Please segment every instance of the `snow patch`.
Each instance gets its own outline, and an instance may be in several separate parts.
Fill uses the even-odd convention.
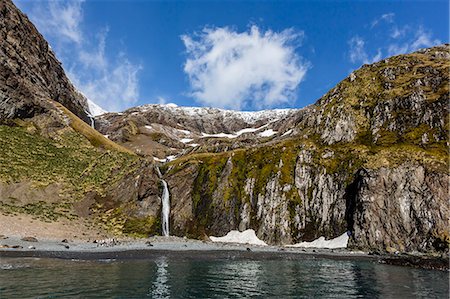
[[[109,112],[107,111],[89,99],[79,90],[75,88],[76,92],[78,93],[85,98],[88,106],[88,109],[87,114],[88,114],[93,117],[107,113]]]
[[[269,137],[274,135],[278,133],[277,132],[272,130],[273,129],[269,129],[267,130],[266,130],[258,134],[259,136],[264,137]]]
[[[210,236],[211,241],[215,242],[232,243],[246,244],[261,245],[266,246],[267,244],[263,241],[259,239],[256,235],[255,231],[253,229],[249,229],[242,232],[235,230],[230,231],[227,235],[222,237],[218,237]]]
[[[243,134],[248,133],[252,133],[260,130],[268,126],[270,123],[267,124],[257,128],[245,128],[241,130],[234,133],[235,134],[222,133],[212,134],[202,133],[202,137],[205,138],[209,137],[218,138],[230,138],[228,139],[236,138]],[[275,133],[277,133],[271,130],[267,130],[267,131],[271,131]],[[265,132],[263,132],[259,134],[263,134]]]
[[[241,130],[236,132],[235,135],[239,136],[240,135],[247,133],[252,133],[256,131],[258,131],[259,128],[245,128]]]
[[[147,129],[152,130],[153,129],[152,126],[148,125],[143,126]]]
[[[287,131],[283,134],[282,133],[282,137],[289,135],[294,131],[291,129]]]
[[[175,160],[177,157],[175,155],[171,155],[166,157],[166,161],[170,162],[171,161]]]
[[[191,138],[185,138],[180,140],[182,143],[188,143],[194,140]]]
[[[330,249],[345,248],[347,247],[348,240],[349,238],[347,232],[336,238],[329,240],[324,240],[326,239],[322,236],[315,240],[311,242],[303,242],[292,245],[287,245],[287,247],[293,247],[314,248],[326,248]]]
[[[252,133],[260,130],[268,126],[270,123],[267,124],[262,126],[261,126],[257,128],[245,128],[241,130],[236,132],[235,134],[238,136],[239,136],[246,133]]]
[[[163,163],[172,161],[176,159],[177,157],[174,155],[169,155],[171,156],[167,156],[167,157],[162,159],[155,157],[153,157],[154,160],[158,162],[162,162]]]
[[[194,143],[192,144],[187,144],[188,146],[195,147],[199,146],[199,144]]]
[[[238,136],[234,134],[221,133],[215,134],[211,134],[203,133],[202,131],[202,138],[206,138],[210,137],[217,138],[228,138],[232,139],[233,138],[237,138]]]
[[[283,118],[298,111],[298,109],[279,109],[256,111],[243,111],[227,110],[215,108],[205,107],[190,107],[178,106],[175,104],[148,104],[141,107],[140,105],[141,109],[150,109],[153,107],[166,110],[179,115],[188,115],[194,117],[203,117],[209,115],[217,115],[226,118],[240,119],[248,124],[253,124],[261,120],[266,120],[270,122],[278,120]]]

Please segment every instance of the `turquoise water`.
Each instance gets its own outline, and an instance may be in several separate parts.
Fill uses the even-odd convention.
[[[0,298],[146,298],[247,298],[251,297],[266,298],[310,298],[314,297],[333,298],[448,298],[449,287],[448,285],[449,273],[443,271],[425,270],[385,265],[370,261],[352,260],[306,259],[288,260],[284,259],[260,260],[205,259],[179,256],[175,258],[162,255],[153,259],[133,260],[112,260],[82,261],[50,259],[12,258],[0,258]]]

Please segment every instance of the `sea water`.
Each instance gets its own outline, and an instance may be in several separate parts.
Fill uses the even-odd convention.
[[[274,298],[438,298],[448,298],[449,287],[448,285],[449,273],[445,271],[427,270],[379,264],[375,261],[353,260],[338,260],[317,258],[300,260],[278,259],[271,260],[245,259],[202,258],[166,256],[162,254],[151,259],[133,260],[77,260],[13,258],[0,258],[0,298],[146,298],[241,298],[245,297]]]

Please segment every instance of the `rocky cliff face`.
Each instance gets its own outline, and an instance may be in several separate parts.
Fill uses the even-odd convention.
[[[448,249],[448,237],[446,227],[448,228],[448,216],[450,212],[448,204],[449,179],[448,174],[431,171],[420,164],[406,163],[394,168],[382,168],[375,170],[360,169],[354,182],[352,193],[348,197],[349,223],[355,237],[351,240],[355,246],[363,248],[373,248],[384,249],[390,247],[403,251],[412,251],[417,250],[421,251],[444,250]]]
[[[448,221],[450,214],[448,202],[449,177],[448,170],[448,118],[450,49],[445,45],[394,57],[361,68],[342,81],[314,104],[301,110],[270,111],[247,113],[205,108],[187,108],[162,105],[149,105],[133,108],[121,113],[104,114],[96,119],[96,131],[84,122],[88,121],[86,100],[75,91],[46,42],[24,15],[9,1],[0,1],[0,140],[0,212],[5,213],[29,213],[49,221],[62,216],[74,220],[86,218],[114,233],[144,236],[160,232],[161,190],[155,163],[160,167],[171,193],[171,234],[201,238],[210,235],[223,235],[233,229],[255,229],[259,238],[270,244],[289,244],[321,237],[332,238],[347,232],[351,233],[350,246],[364,250],[445,251],[449,247]]]
[[[25,15],[18,10],[10,0],[1,0],[0,5],[0,123],[16,118],[29,118],[48,110],[46,101],[50,99],[62,104],[84,121],[89,122],[88,113],[88,108],[86,100],[81,94],[76,91],[66,76],[60,62],[55,57],[47,42]]]
[[[271,244],[286,244],[301,241],[309,241],[322,236],[333,238],[347,231],[352,234],[350,246],[367,250],[431,251],[448,249],[448,220],[450,213],[448,202],[448,105],[449,95],[448,88],[449,46],[445,45],[410,54],[394,57],[360,69],[340,83],[313,106],[298,111],[290,117],[292,135],[284,139],[274,138],[229,151],[213,154],[190,154],[164,165],[165,176],[171,188],[172,218],[175,235],[188,234],[199,237],[203,235],[222,235],[232,229],[255,229],[258,237]]]

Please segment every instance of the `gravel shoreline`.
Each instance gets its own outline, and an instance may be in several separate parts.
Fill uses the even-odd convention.
[[[0,257],[18,257],[53,258],[88,260],[98,260],[111,259],[115,260],[134,259],[152,259],[164,255],[174,259],[246,259],[265,260],[282,259],[312,259],[319,258],[343,260],[367,260],[375,262],[400,266],[407,266],[428,269],[449,270],[449,258],[412,255],[377,255],[359,251],[352,251],[345,249],[297,248],[290,248],[282,246],[263,246],[244,244],[217,243],[174,237],[154,237],[146,239],[128,240],[105,240],[94,242],[79,240],[72,241],[68,240],[39,240],[35,242],[25,241],[15,237],[11,237],[0,240]]]

